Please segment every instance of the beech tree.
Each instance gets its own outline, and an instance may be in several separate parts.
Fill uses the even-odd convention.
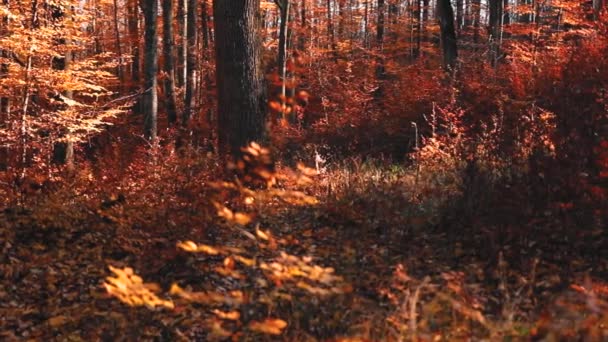
[[[12,165],[23,170],[22,176],[35,160],[55,160],[68,165],[72,163],[76,143],[101,130],[105,123],[120,112],[117,107],[103,104],[114,93],[104,86],[115,78],[109,70],[116,71],[115,64],[109,60],[110,55],[96,55],[95,41],[87,37],[94,16],[92,12],[78,6],[78,2],[74,0],[50,1],[33,1],[24,2],[3,1],[2,8],[5,18],[2,23],[2,34],[0,38],[0,46],[2,50],[2,76],[0,80],[0,95],[2,99],[2,115],[5,120],[0,127],[0,145],[5,147]],[[111,14],[112,4],[108,3],[106,8]]]

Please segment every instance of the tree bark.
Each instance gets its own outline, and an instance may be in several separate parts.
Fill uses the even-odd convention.
[[[287,43],[288,29],[290,6],[290,0],[275,0],[276,5],[279,7],[280,13],[280,20],[278,54],[278,68],[281,79],[281,91],[282,113],[283,120],[285,118],[286,91],[287,71]]]
[[[117,75],[121,86],[124,84],[123,71],[122,50],[121,47],[120,34],[118,20],[118,0],[113,0],[113,10],[115,37],[116,50],[119,63],[117,67]]]
[[[144,14],[145,25],[144,42],[145,51],[144,58],[144,89],[143,100],[144,126],[144,131],[145,137],[153,141],[157,138],[157,114],[158,110],[157,87],[158,53],[157,47],[158,43],[157,28],[158,4],[158,0],[140,0],[140,4]]]
[[[176,78],[178,87],[184,87],[186,82],[187,66],[187,47],[188,43],[187,38],[187,4],[188,0],[178,0],[177,13],[177,24],[179,40],[177,46],[177,78]],[[182,96],[182,100],[184,99]]]
[[[454,22],[454,16],[452,6],[450,0],[438,0],[437,5],[437,12],[440,29],[440,38],[443,54],[443,62],[444,66],[447,70],[451,70],[455,67],[457,56],[457,43]]]
[[[298,49],[302,51],[305,49],[306,41],[306,33],[307,23],[306,12],[307,10],[306,5],[306,1],[308,0],[301,0],[300,13],[300,26],[301,32],[299,36],[298,43]]]
[[[603,6],[604,0],[594,0],[592,1],[594,16],[594,20],[598,20]]]
[[[166,75],[164,82],[166,101],[166,105],[167,117],[169,126],[174,125],[177,121],[176,102],[175,79],[175,66],[174,47],[175,43],[173,31],[173,0],[163,0],[163,43],[164,65],[164,71]]]
[[[381,46],[383,42],[384,36],[385,25],[384,18],[384,13],[385,1],[383,0],[378,0],[377,17],[377,25],[376,40],[378,45]]]
[[[128,26],[129,38],[131,45],[132,62],[131,63],[131,78],[134,83],[139,82],[140,76],[140,56],[139,45],[138,20],[139,15],[138,11],[137,0],[129,0],[129,5]]]
[[[464,0],[456,0],[456,28],[459,33],[463,26],[463,16],[464,12],[463,3]]]
[[[481,0],[471,0],[472,12],[472,18],[474,29],[474,42],[476,45],[479,41],[479,34],[481,15]]]
[[[205,52],[205,54],[210,44],[209,39],[210,34],[209,29],[209,16],[208,12],[207,1],[203,1],[202,3],[201,10],[201,17],[202,35],[202,39],[203,49]]]
[[[198,66],[197,65],[197,21],[196,8],[197,0],[188,0],[187,21],[187,62],[186,85],[183,124],[185,126],[195,114],[196,102],[196,81],[195,83]]]
[[[495,66],[499,57],[500,51],[500,43],[502,36],[503,7],[503,0],[489,0],[489,24],[490,46],[490,56],[491,64]]]
[[[261,41],[258,33],[260,0],[213,0],[213,8],[215,27],[216,70],[218,99],[218,140],[220,152],[239,156],[243,147],[254,141],[260,142],[265,139],[266,101],[263,69],[261,63]]]

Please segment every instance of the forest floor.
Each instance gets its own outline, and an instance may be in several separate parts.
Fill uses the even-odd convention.
[[[203,182],[208,175],[175,177],[171,186],[155,184],[148,179],[141,187],[122,184],[109,191],[74,184],[64,184],[48,193],[36,195],[17,206],[4,207],[0,215],[0,340],[80,341],[113,340],[284,340],[288,341],[463,340],[601,340],[608,337],[608,242],[606,230],[589,222],[577,208],[550,207],[540,211],[522,211],[523,203],[502,198],[480,199],[476,204],[461,195],[450,196],[418,185],[412,170],[396,165],[334,168],[305,185],[284,184],[272,190],[247,190],[230,183]],[[109,287],[122,294],[121,301],[109,294]],[[591,228],[571,229],[579,224]],[[217,198],[221,206],[207,198]]]

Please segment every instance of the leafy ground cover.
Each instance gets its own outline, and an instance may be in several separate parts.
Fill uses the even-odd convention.
[[[154,173],[132,170],[132,177],[111,183],[112,193],[97,188],[93,171],[86,169],[49,193],[40,193],[4,208],[0,217],[2,244],[0,331],[4,340],[334,340],[349,341],[386,340],[602,340],[608,336],[608,288],[603,281],[608,276],[607,237],[599,222],[580,222],[587,214],[577,207],[556,206],[537,213],[526,209],[525,199],[506,201],[493,192],[482,199],[469,197],[447,172],[431,174],[419,162],[407,167],[382,160],[364,161],[355,158],[320,169],[279,167],[272,180],[277,184],[268,189],[244,187],[240,182],[212,179],[215,160],[175,156],[161,163],[150,159],[148,166]],[[484,191],[498,191],[506,198],[515,198],[522,185],[515,182]],[[473,182],[484,183],[478,173]]]

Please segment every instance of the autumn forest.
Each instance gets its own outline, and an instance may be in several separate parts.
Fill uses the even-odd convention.
[[[608,341],[608,2],[604,0],[0,0],[0,341]]]

